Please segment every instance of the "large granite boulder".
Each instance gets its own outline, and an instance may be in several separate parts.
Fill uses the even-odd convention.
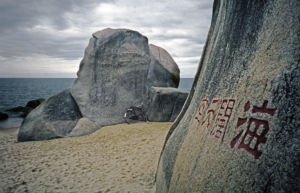
[[[56,95],[50,98],[44,102],[35,109],[29,113],[29,114],[24,120],[19,130],[18,137],[18,141],[44,140],[49,139],[64,137],[68,135],[76,125],[78,120],[82,117],[77,105],[70,93],[69,88]]]
[[[136,107],[140,106],[143,109],[147,109],[149,104],[149,93],[150,87],[154,84],[160,84],[166,86],[177,86],[179,81],[179,71],[177,66],[168,53],[161,48],[154,46],[150,46],[151,52],[150,51],[147,38],[139,33],[135,31],[124,29],[112,29],[108,28],[94,33],[85,52],[84,58],[81,62],[77,80],[72,87],[71,92],[78,105],[83,116],[102,125],[108,125],[121,123],[125,122],[124,115],[127,109],[132,106]],[[157,78],[162,75],[162,79]]]
[[[215,0],[211,26],[192,90],[180,114],[168,133],[158,166],[156,177],[156,193],[209,192],[300,192],[300,85],[300,4],[298,0],[265,0],[225,1]]]
[[[102,125],[110,125],[124,122],[123,116],[127,108],[131,106],[141,106],[145,105],[145,99],[147,95],[147,88],[146,86],[147,76],[150,60],[148,41],[146,37],[137,32],[123,29],[107,29],[94,33],[85,52],[84,58],[81,62],[78,77],[72,87],[71,92],[79,107],[83,115],[93,121],[97,122]]]
[[[151,62],[149,68],[148,76],[147,80],[149,85],[156,87],[173,87],[177,88],[179,84],[180,78],[180,72],[178,66],[168,52],[162,48],[159,47],[152,44],[149,45],[151,56]]]
[[[148,109],[147,114],[147,118],[149,121],[164,122],[173,122],[176,118],[180,112],[189,93],[189,91],[180,90],[175,88],[167,87],[152,87],[151,92],[151,102]]]

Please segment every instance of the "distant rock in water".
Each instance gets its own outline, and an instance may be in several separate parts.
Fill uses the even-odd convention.
[[[168,133],[157,170],[156,179],[156,193],[225,192],[300,192],[300,66],[300,5],[299,0],[265,0],[223,1],[215,0],[212,20],[210,29],[194,84],[183,109]]]
[[[37,99],[29,101],[26,105],[26,107],[32,108],[33,109],[40,105],[41,103],[45,101],[45,99],[39,98],[41,99]]]
[[[8,115],[6,113],[0,112],[0,121],[8,119]]]
[[[25,112],[27,110],[26,107],[20,106],[15,107],[10,109],[8,109],[5,111],[12,112]]]
[[[27,103],[25,107],[21,106],[18,106],[7,110],[5,110],[9,112],[20,113],[19,116],[24,118],[34,109],[38,106],[44,101],[46,100],[44,99],[34,99],[36,100],[32,100]]]
[[[87,134],[93,131],[98,127],[127,122],[143,121],[147,120],[147,113],[151,100],[151,86],[169,87],[173,87],[177,88],[179,83],[179,68],[170,55],[162,48],[152,45],[149,46],[147,38],[138,32],[126,29],[112,29],[108,28],[93,34],[86,49],[77,74],[78,76],[71,89],[55,96],[42,103],[37,110],[32,111],[25,120],[20,129],[19,136],[19,141],[30,140],[36,140],[51,139],[57,137],[74,136]],[[54,104],[53,100],[60,104],[59,106],[53,106],[49,107],[49,103]],[[174,112],[171,117],[176,117],[179,111]],[[53,118],[54,114],[58,114],[61,116]],[[131,112],[127,110],[131,108],[136,110]],[[128,111],[128,116],[124,118],[124,114]],[[32,102],[30,106],[36,104]],[[67,111],[72,109],[72,113]],[[176,108],[179,108],[178,103]]]

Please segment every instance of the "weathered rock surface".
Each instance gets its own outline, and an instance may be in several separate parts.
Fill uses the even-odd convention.
[[[19,130],[18,137],[18,141],[43,140],[57,138],[67,136],[72,130],[76,126],[77,122],[82,116],[80,112],[76,103],[70,93],[70,89],[66,89],[60,93],[50,98],[35,109],[25,118]]]
[[[147,114],[147,118],[149,121],[164,122],[170,122],[174,121],[180,112],[189,93],[189,91],[185,91],[174,88],[168,87],[152,87],[151,92],[151,101]]]
[[[8,117],[9,116],[5,113],[0,112],[0,122],[2,120],[6,120]]]
[[[178,86],[179,72],[176,64],[165,50],[155,46],[151,46],[151,51],[154,55],[152,56],[149,49],[148,40],[146,37],[135,31],[124,29],[111,29],[109,28],[104,30],[94,33],[85,52],[84,57],[80,65],[80,69],[78,73],[78,78],[72,87],[71,92],[78,105],[83,116],[102,125],[110,125],[125,122],[123,116],[128,108],[132,106],[139,106],[147,110],[149,103],[148,96],[150,87],[155,83],[165,85]],[[163,80],[157,77],[163,75]],[[155,64],[152,63],[155,59]],[[150,71],[155,69],[155,72]]]
[[[299,23],[300,13],[300,4],[298,0],[266,0],[225,1],[215,0],[211,27],[191,92],[182,111],[171,128],[166,140],[159,163],[156,178],[156,193],[209,192],[300,192],[300,105],[300,27]]]
[[[95,131],[101,127],[99,124],[91,121],[85,117],[82,117],[77,123],[76,125],[72,130],[67,136],[71,137],[76,136],[81,136],[89,134]]]
[[[149,45],[151,56],[151,62],[149,67],[148,80],[149,85],[156,87],[173,87],[177,88],[179,84],[180,78],[180,73],[179,69],[177,65],[173,59],[167,51],[159,47],[152,44]]]
[[[131,106],[143,106],[147,92],[146,81],[150,59],[148,43],[148,39],[137,32],[123,29],[118,30],[110,29],[107,29],[94,33],[85,52],[85,54],[80,66],[77,79],[72,87],[71,92],[79,107],[83,115],[93,121],[97,122],[102,125],[110,125],[124,122],[123,116],[127,108]]]

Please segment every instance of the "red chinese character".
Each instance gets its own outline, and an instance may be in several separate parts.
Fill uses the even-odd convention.
[[[267,134],[269,130],[269,126],[268,122],[269,121],[252,118],[250,118],[248,123],[246,132],[242,138],[241,142],[238,147],[238,149],[243,149],[253,155],[255,159],[257,159],[261,156],[262,152],[258,150],[258,148],[259,144],[263,144],[267,142],[266,134]],[[261,107],[253,106],[252,113],[260,113],[267,114],[271,116],[273,116],[276,110],[277,109],[268,109],[267,107],[268,101],[264,101],[263,106]],[[242,129],[237,136],[232,140],[230,145],[232,149],[233,148],[241,137],[244,131]],[[248,119],[246,118],[238,118],[236,129],[237,129],[246,123]],[[250,103],[249,101],[245,104],[244,108],[244,112],[247,112],[250,108]]]
[[[205,124],[206,122],[206,128],[208,128],[209,127],[215,113],[215,111],[217,107],[218,101],[220,100],[214,99],[211,104],[211,107],[207,112],[205,119],[202,121],[201,126]]]
[[[199,124],[200,122],[200,118],[204,113],[205,110],[207,106],[209,101],[208,102],[208,98],[207,100],[206,98],[202,100],[198,109],[198,113],[195,117],[195,119],[196,119]]]
[[[228,122],[231,116],[232,112],[235,102],[236,101],[232,99],[226,100],[228,99],[224,99],[222,103],[217,116],[216,121],[210,135],[214,135],[217,138],[221,138],[221,143],[223,143],[223,140],[225,135]]]

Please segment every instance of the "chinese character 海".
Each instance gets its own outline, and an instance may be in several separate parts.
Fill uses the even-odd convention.
[[[263,120],[250,117],[249,122],[247,118],[238,118],[236,129],[240,128],[243,125],[248,122],[248,123],[246,129],[245,133],[244,134],[244,130],[241,130],[236,137],[234,137],[230,144],[231,148],[234,148],[237,143],[242,136],[242,138],[240,144],[238,145],[238,149],[243,149],[254,156],[255,159],[257,159],[261,156],[262,152],[258,149],[258,145],[266,143],[267,140],[266,135],[268,132],[270,128],[269,129],[269,124],[267,120]],[[268,103],[269,102],[265,100],[262,106],[262,107],[253,106],[251,113],[253,114],[256,113],[266,114],[270,116],[273,116],[276,110],[277,109],[267,108]],[[245,104],[244,108],[244,112],[248,112],[250,108],[250,103],[249,101]]]

